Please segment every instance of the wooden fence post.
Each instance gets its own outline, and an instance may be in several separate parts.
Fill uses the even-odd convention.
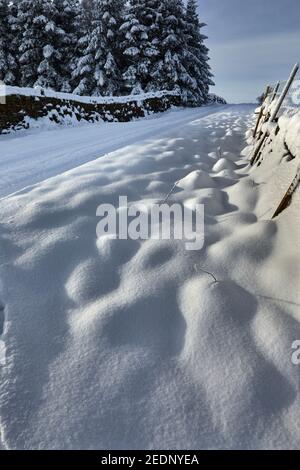
[[[257,137],[256,136],[260,121],[261,121],[263,115],[264,109],[263,105],[262,104],[260,111],[256,124],[253,134],[253,138]]]
[[[292,197],[298,186],[300,182],[300,166],[299,166],[295,177],[292,182],[288,190],[281,201],[272,218],[273,219],[276,217],[291,204]]]
[[[264,95],[264,101],[266,100],[272,89],[271,85],[268,85],[266,89],[266,91]]]
[[[278,81],[275,88],[274,87],[274,91],[271,99],[271,103],[273,102],[276,97],[278,90],[280,86],[280,81]]]
[[[257,133],[258,128],[261,120],[262,119],[265,108],[264,104],[268,96],[272,86],[268,85],[265,92],[263,96],[264,97],[263,101],[261,105],[260,111],[256,124],[253,134],[253,138],[255,138]]]
[[[296,64],[293,68],[293,69],[287,82],[277,102],[273,112],[272,113],[269,121],[274,122],[283,103],[284,99],[285,99],[292,84],[299,69],[299,64]],[[252,165],[256,162],[262,147],[269,134],[269,130],[266,130],[263,135],[260,142],[259,143],[254,152],[253,156],[251,160],[251,165]]]
[[[279,111],[283,103],[284,99],[285,99],[292,84],[299,69],[299,65],[297,62],[293,68],[293,69],[289,78],[279,98],[275,108],[271,116],[270,121],[273,122],[276,118]]]

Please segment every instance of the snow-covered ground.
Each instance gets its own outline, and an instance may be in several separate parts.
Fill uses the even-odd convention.
[[[300,338],[299,197],[276,221],[269,218],[286,183],[276,179],[278,194],[272,198],[264,196],[271,193],[270,172],[250,171],[246,157],[244,136],[252,118],[253,106],[228,106],[171,113],[160,119],[127,124],[133,132],[121,142],[121,124],[44,133],[19,135],[0,140],[16,157],[16,141],[20,152],[30,141],[36,165],[40,151],[46,151],[45,135],[49,141],[49,156],[59,152],[64,165],[50,173],[45,169],[44,178],[71,166],[71,153],[80,147],[73,163],[80,163],[112,150],[110,139],[114,136],[117,151],[0,200],[0,320],[1,348],[0,420],[3,444],[8,448],[112,449],[295,448],[300,446],[299,367],[292,364],[292,342]],[[169,198],[170,202],[181,202],[193,211],[196,203],[205,203],[205,245],[201,251],[186,251],[184,241],[142,241],[96,238],[96,207],[102,203],[117,204],[119,195],[126,195],[129,201],[150,203],[163,200],[176,181],[180,181]],[[40,169],[32,181],[24,169],[26,185],[43,178]],[[65,148],[78,134],[78,139],[71,150]],[[22,183],[12,182],[11,187],[19,188]],[[105,129],[109,134],[104,144]],[[205,270],[214,274],[217,282]]]
[[[0,136],[0,198],[31,185],[56,175],[130,144],[136,144],[140,141],[148,138],[152,139],[166,133],[171,129],[182,126],[195,118],[210,114],[221,106],[210,106],[206,108],[196,109],[176,110],[150,118],[126,123],[115,123],[87,124],[75,127],[65,127],[41,130],[20,131],[13,134]]]

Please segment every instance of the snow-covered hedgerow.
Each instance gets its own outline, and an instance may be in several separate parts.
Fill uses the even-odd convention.
[[[0,106],[0,133],[7,133],[16,130],[32,127],[47,127],[55,125],[78,125],[78,123],[87,122],[91,123],[95,122],[108,121],[126,122],[138,118],[144,117],[153,113],[163,112],[174,106],[178,106],[182,103],[180,97],[175,93],[169,91],[118,97],[85,97],[64,93],[58,93],[38,88],[3,87],[1,94],[5,94],[5,103]]]

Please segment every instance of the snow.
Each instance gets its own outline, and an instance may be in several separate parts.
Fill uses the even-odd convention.
[[[0,198],[9,194],[58,174],[118,149],[150,137],[163,135],[169,132],[173,126],[180,127],[196,117],[208,115],[222,108],[219,106],[211,106],[198,109],[174,110],[170,112],[134,122],[122,123],[115,122],[111,123],[87,124],[74,128],[54,128],[49,131],[49,119],[45,118],[45,129],[39,130],[43,126],[40,118],[36,124],[38,128],[26,131],[20,131],[14,134],[0,136],[0,171],[1,175],[0,184]]]
[[[0,96],[18,95],[27,96],[34,96],[39,97],[44,96],[64,100],[70,100],[85,103],[99,104],[118,103],[127,103],[132,101],[136,101],[140,102],[152,98],[159,98],[165,96],[166,94],[176,96],[177,93],[170,91],[160,91],[156,92],[142,93],[137,96],[122,96],[104,97],[92,96],[94,97],[86,96],[82,96],[74,94],[57,92],[39,87],[29,88],[31,87],[4,86],[6,87],[0,87]]]
[[[55,51],[53,47],[50,45],[46,45],[43,49],[43,54],[44,58],[48,58],[47,59],[51,57]]]
[[[256,184],[263,185],[264,189],[261,193],[258,203],[261,212],[268,216],[272,216],[276,207],[269,203],[274,200],[274,204],[278,206],[280,202],[296,175],[300,163],[299,159],[300,151],[300,113],[295,109],[288,109],[281,114],[277,125],[268,127],[270,135],[267,141],[263,153],[263,157],[260,161],[259,166],[255,165],[251,174]],[[293,227],[299,218],[297,212],[299,208],[299,198],[298,193],[294,196],[293,206],[286,210],[294,220],[292,225]],[[246,147],[245,151],[246,155],[248,150]]]
[[[177,182],[177,186],[182,189],[191,190],[205,188],[211,188],[216,186],[216,184],[212,178],[207,174],[207,172],[199,170],[195,170],[179,181]]]
[[[213,167],[213,171],[217,173],[218,173],[224,170],[232,170],[236,169],[236,167],[235,163],[225,158],[220,158],[215,164]]]
[[[270,219],[278,201],[269,195],[276,189],[277,200],[288,182],[280,182],[278,166],[288,181],[294,161],[280,163],[280,140],[271,157],[265,159],[260,167],[252,169],[248,166],[249,148],[245,149],[244,135],[252,122],[254,106],[227,106],[170,113],[162,118],[127,124],[132,131],[131,140],[107,148],[107,155],[25,189],[0,201],[1,284],[0,301],[4,308],[2,340],[6,346],[0,388],[0,421],[4,447],[14,449],[261,449],[296,449],[300,446],[299,368],[291,362],[293,341],[300,338],[299,197],[298,192],[292,205],[276,220]],[[173,187],[169,202],[180,202],[195,211],[197,203],[205,202],[205,245],[201,251],[187,251],[181,240],[116,240],[107,236],[96,239],[96,208],[101,203],[117,204],[120,195],[126,195],[129,201],[148,204],[163,200]],[[20,134],[15,141],[9,136],[0,139],[1,145],[10,143],[20,164],[19,150],[26,140],[41,144],[38,154],[61,135],[53,154],[75,136],[74,129]],[[90,159],[106,132],[110,142],[116,124],[94,127],[100,135],[94,149],[92,127],[88,128],[90,147],[83,141]],[[221,176],[223,171],[231,172],[233,178]],[[138,133],[143,124],[149,134]],[[134,141],[134,129],[139,137]]]

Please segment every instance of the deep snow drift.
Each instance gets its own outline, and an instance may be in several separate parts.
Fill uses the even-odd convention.
[[[277,201],[264,196],[264,188],[270,188],[270,175],[258,170],[250,171],[246,156],[244,134],[252,118],[253,107],[229,106],[204,117],[201,110],[196,110],[188,123],[169,129],[167,134],[128,146],[0,201],[1,289],[2,358],[0,396],[0,418],[3,442],[7,448],[121,449],[128,448],[170,449],[209,448],[295,448],[300,446],[299,369],[291,360],[293,340],[300,339],[299,252],[300,228],[298,198],[277,220],[269,220]],[[187,252],[182,241],[139,241],[96,238],[96,207],[103,202],[117,203],[119,195],[126,195],[130,201],[151,203],[165,199],[176,181],[176,186],[169,198],[170,202],[180,201],[192,210],[196,203],[205,203],[205,245],[202,251]],[[213,273],[217,282],[204,270]]]

